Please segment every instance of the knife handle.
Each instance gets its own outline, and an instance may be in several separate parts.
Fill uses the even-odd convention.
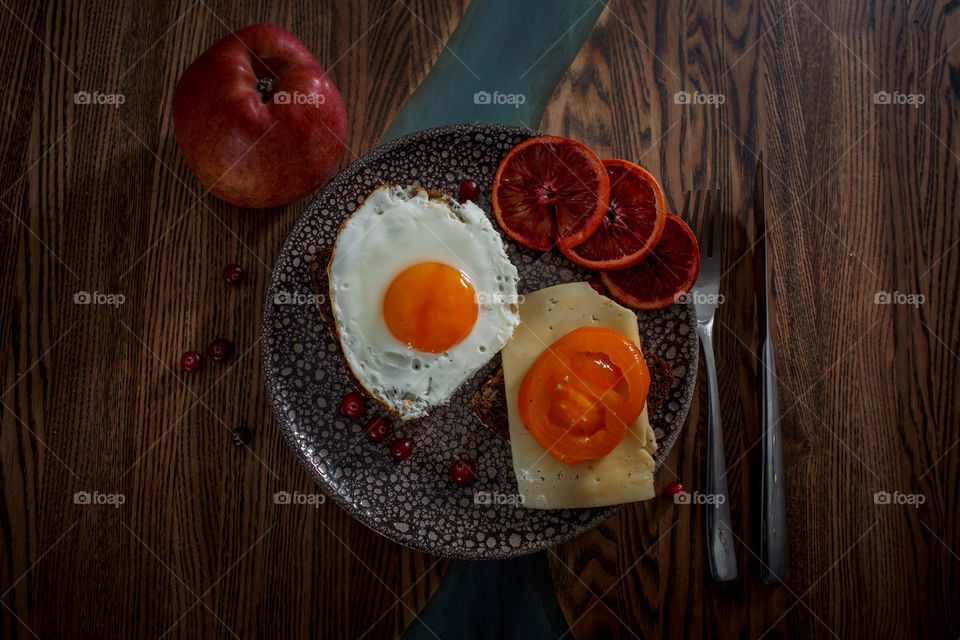
[[[706,538],[709,569],[714,580],[718,582],[733,580],[738,576],[737,561],[733,546],[733,540],[726,479],[726,468],[720,417],[720,401],[711,331],[700,331],[700,342],[703,349],[708,391],[707,464],[706,494],[714,499],[703,506],[705,510]]]
[[[762,347],[761,396],[762,461],[761,538],[762,579],[765,584],[784,583],[787,574],[785,497],[783,461],[775,359],[773,345],[768,326],[768,334]]]

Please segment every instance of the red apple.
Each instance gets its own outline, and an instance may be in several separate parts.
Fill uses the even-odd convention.
[[[246,27],[223,38],[194,61],[184,72],[175,89],[173,101],[173,121],[178,142],[186,161],[207,191],[224,200],[245,207],[262,208],[283,205],[313,192],[331,176],[342,157],[347,126],[346,110],[339,92],[308,48],[293,34],[277,26],[261,24]]]

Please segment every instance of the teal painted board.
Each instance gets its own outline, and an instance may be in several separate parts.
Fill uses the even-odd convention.
[[[605,7],[607,0],[473,0],[428,75],[405,103],[383,136],[382,143],[412,132],[441,125],[474,122],[491,122],[537,129],[547,103],[559,81],[579,51]],[[454,639],[461,640],[551,640],[569,635],[569,629],[557,599],[545,552],[506,560],[474,561],[452,560],[437,591],[403,635],[403,640]]]
[[[555,595],[546,554],[542,553],[506,560],[484,561],[451,561],[443,581],[428,604],[402,636],[402,640],[494,640],[554,640],[568,635],[569,630]]]
[[[606,5],[606,0],[473,0],[431,71],[403,106],[387,130],[382,142],[416,131],[439,125],[472,122],[493,122],[537,129],[546,105],[560,79],[574,59]]]

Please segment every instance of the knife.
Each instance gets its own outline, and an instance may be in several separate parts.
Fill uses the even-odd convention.
[[[784,476],[775,356],[772,328],[776,323],[774,298],[772,294],[773,272],[773,260],[769,250],[769,231],[765,214],[764,171],[762,151],[758,158],[755,180],[754,207],[754,220],[757,237],[755,263],[757,274],[757,303],[758,327],[762,333],[760,355],[761,360],[760,381],[760,422],[762,446],[761,548],[762,580],[765,584],[783,583],[787,573],[786,550],[786,526]]]

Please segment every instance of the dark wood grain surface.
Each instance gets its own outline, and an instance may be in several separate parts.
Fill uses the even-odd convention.
[[[719,188],[725,205],[725,278],[717,332],[728,476],[741,578],[721,586],[711,583],[704,564],[702,510],[661,499],[627,507],[601,527],[549,553],[558,593],[575,638],[692,637],[957,637],[960,547],[957,518],[960,337],[958,176],[960,69],[960,13],[956,2],[631,2],[612,0],[556,93],[540,128],[586,141],[601,155],[637,160],[659,177],[675,210],[687,189]],[[342,92],[351,118],[345,164],[372,148],[402,103],[430,68],[462,13],[466,2],[184,2],[0,3],[0,159],[0,347],[3,363],[0,432],[0,637],[392,637],[402,631],[440,583],[446,562],[393,545],[327,503],[317,508],[274,505],[275,491],[318,492],[278,434],[263,389],[257,345],[263,293],[274,258],[304,203],[269,212],[247,212],[205,195],[178,152],[169,117],[173,86],[186,65],[221,36],[248,23],[271,22],[292,30],[314,51]],[[776,337],[787,476],[790,574],[785,587],[759,583],[757,373],[750,250],[755,236],[745,227],[756,155],[762,149],[769,168],[768,201],[779,315]],[[657,479],[659,487],[679,478],[692,491],[705,485],[703,395],[695,400],[687,428]],[[237,342],[233,362],[185,379],[176,367],[180,354],[222,335]],[[250,279],[238,290],[225,287],[219,273],[229,261],[244,264]],[[74,104],[79,90],[124,95],[122,106]],[[77,291],[123,294],[120,306],[74,304]],[[80,491],[122,496],[123,505],[76,505]],[[235,450],[229,431],[242,424],[254,432],[249,450]],[[924,504],[875,504],[878,491],[906,500]],[[721,106],[694,103],[704,95],[723,97]],[[876,304],[881,292],[893,294],[895,304]],[[690,105],[676,102],[681,90],[695,97]],[[924,104],[896,104],[913,94]]]

